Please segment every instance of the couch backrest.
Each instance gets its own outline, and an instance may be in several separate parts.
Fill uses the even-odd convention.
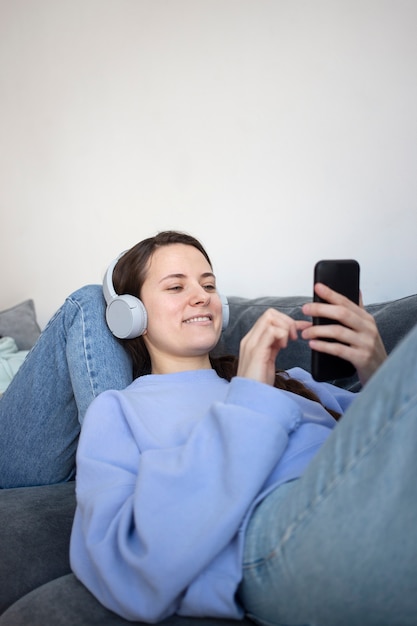
[[[250,299],[233,296],[229,297],[230,317],[229,326],[223,334],[216,354],[221,353],[238,355],[240,341],[261,314],[270,307],[277,309],[295,319],[306,319],[301,310],[302,305],[312,299],[304,296],[288,297],[262,297]],[[367,305],[365,308],[374,316],[388,354],[395,346],[411,329],[417,322],[417,295],[410,296],[395,300]],[[277,368],[286,369],[298,366],[310,371],[311,353],[307,343],[301,340],[295,342],[291,342],[287,349],[280,351],[277,360]],[[338,385],[357,391],[361,388],[356,376],[347,379],[337,381]]]

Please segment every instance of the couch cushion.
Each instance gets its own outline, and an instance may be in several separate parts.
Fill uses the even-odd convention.
[[[40,487],[21,488],[0,490],[0,613],[22,596],[42,584],[64,574],[70,572],[68,547],[75,506],[74,482]]]
[[[50,624],[57,626],[120,626],[130,624],[143,624],[139,622],[132,622],[124,619],[103,607],[76,578],[73,574],[69,574],[46,584],[22,598],[6,611],[0,618],[0,626],[20,626],[28,624],[32,626],[44,626]],[[162,623],[168,626],[235,626],[239,624],[248,626],[253,623],[246,620],[238,622],[232,620],[182,618],[178,616],[173,616]]]

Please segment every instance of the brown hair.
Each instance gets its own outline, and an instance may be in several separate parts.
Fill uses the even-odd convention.
[[[118,261],[113,272],[113,284],[116,292],[120,294],[130,294],[140,298],[142,287],[146,277],[150,261],[155,250],[161,247],[176,244],[183,244],[192,246],[201,252],[212,268],[212,264],[208,255],[201,243],[195,238],[185,233],[177,231],[162,231],[155,236],[141,241],[126,252]],[[132,358],[133,378],[151,373],[151,360],[142,336],[132,339],[123,339],[119,340]],[[295,393],[309,399],[321,403],[317,395],[299,381],[290,377],[283,371],[277,371],[275,381],[275,387]],[[212,366],[219,376],[229,381],[236,375],[238,366],[238,358],[231,355],[210,358]],[[341,415],[329,409],[325,409],[336,419]]]

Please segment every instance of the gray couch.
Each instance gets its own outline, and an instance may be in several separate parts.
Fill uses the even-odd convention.
[[[102,607],[70,572],[68,550],[72,519],[75,507],[74,483],[47,486],[4,490],[0,490],[0,626],[44,626],[50,624],[57,626],[80,626],[98,624],[102,626],[116,626],[130,623]],[[222,339],[219,350],[224,352],[237,354],[240,340],[260,314],[271,305],[297,319],[302,319],[301,305],[309,298],[301,297],[245,299],[231,296],[230,301],[230,324]],[[366,308],[374,315],[388,353],[403,338],[417,321],[417,294],[394,301],[370,305]],[[310,369],[310,354],[308,346],[303,341],[294,342],[278,356],[277,367],[285,369],[296,365]],[[173,626],[186,626],[192,624],[227,626],[236,622],[225,620],[199,619],[187,619],[174,616],[165,622]],[[336,383],[355,391],[359,390],[360,386],[356,376]],[[31,335],[36,338],[36,324]],[[0,335],[2,318],[0,311]]]

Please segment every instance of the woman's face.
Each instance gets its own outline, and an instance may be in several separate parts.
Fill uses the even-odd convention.
[[[141,298],[148,313],[148,326],[143,338],[150,355],[153,373],[164,373],[210,367],[208,354],[216,345],[220,336],[222,324],[222,304],[216,289],[215,277],[209,264],[201,252],[192,246],[183,244],[170,244],[156,249],[150,260],[146,278],[141,289]]]

